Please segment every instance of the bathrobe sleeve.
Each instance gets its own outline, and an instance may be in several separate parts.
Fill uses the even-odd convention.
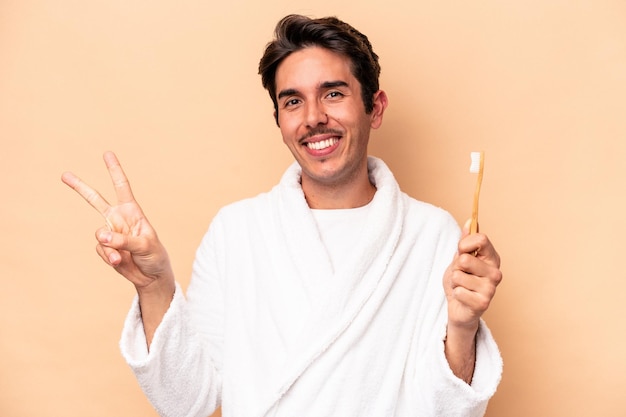
[[[502,370],[502,359],[496,344],[486,324],[481,320],[477,338],[477,348],[475,370],[471,385],[456,377],[450,368],[445,356],[444,347],[445,334],[442,336],[432,350],[425,355],[426,360],[422,362],[421,372],[417,373],[417,385],[428,388],[421,394],[427,394],[428,398],[423,400],[434,416],[459,417],[483,417],[486,411],[488,402],[495,392],[500,381]]]
[[[477,335],[475,368],[471,385],[456,377],[450,368],[444,350],[447,322],[447,307],[441,279],[456,249],[459,236],[458,227],[450,215],[446,226],[442,227],[443,232],[439,241],[434,270],[438,271],[434,276],[439,278],[429,286],[425,299],[434,303],[427,308],[429,312],[426,321],[432,320],[435,324],[432,329],[433,334],[422,339],[429,341],[417,361],[415,376],[415,390],[421,398],[420,415],[455,417],[480,417],[485,414],[488,402],[495,393],[501,379],[503,365],[501,355],[494,339],[485,322],[481,319]],[[441,300],[441,304],[437,307],[434,300]]]
[[[178,282],[172,302],[155,333],[149,353],[147,347],[137,296],[134,300],[125,322],[120,343],[121,352],[134,373],[144,393],[160,415],[164,417],[205,417],[214,412],[221,402],[221,351],[223,306],[214,249],[217,237],[215,231],[209,230],[198,249],[193,269],[193,275],[186,299]]]

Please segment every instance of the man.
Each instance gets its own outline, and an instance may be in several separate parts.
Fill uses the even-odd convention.
[[[121,342],[122,352],[154,406],[162,416],[206,416],[222,405],[223,416],[481,416],[500,381],[502,363],[496,344],[481,319],[501,279],[499,256],[485,234],[461,235],[451,215],[403,194],[383,161],[366,156],[370,130],[380,127],[389,100],[378,85],[379,63],[366,36],[336,18],[311,19],[293,15],[279,21],[274,40],[267,47],[258,69],[274,103],[274,116],[285,143],[296,160],[272,191],[230,205],[219,211],[198,250],[186,299],[174,278],[167,253],[133,197],[130,186],[114,154],[104,155],[120,203],[114,207],[70,172],[62,178],[104,216],[108,225],[96,231],[99,255],[136,286],[138,297],[126,320]]]

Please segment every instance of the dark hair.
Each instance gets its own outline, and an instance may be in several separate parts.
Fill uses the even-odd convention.
[[[259,73],[262,78],[263,87],[267,89],[272,100],[278,119],[278,107],[276,93],[276,82],[275,77],[277,68],[282,61],[293,52],[312,46],[319,46],[348,57],[351,62],[352,73],[361,85],[362,98],[366,113],[370,113],[373,109],[373,96],[379,89],[379,81],[380,67],[378,60],[367,37],[350,25],[334,17],[329,17],[314,19],[299,15],[288,15],[279,21],[275,29],[275,39],[267,45],[259,64]]]

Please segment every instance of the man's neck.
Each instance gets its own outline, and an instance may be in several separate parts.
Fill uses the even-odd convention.
[[[316,183],[312,181],[307,181],[305,177],[302,180],[302,186],[306,200],[310,208],[315,209],[345,209],[361,207],[367,205],[373,198],[377,188],[370,182],[368,177],[366,176],[358,182],[353,182],[343,185],[328,185]]]

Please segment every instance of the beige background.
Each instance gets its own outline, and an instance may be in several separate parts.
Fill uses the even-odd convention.
[[[624,323],[626,283],[624,270],[626,147],[626,2],[619,0],[434,1],[406,0],[345,2],[292,0],[255,2],[165,1],[0,0],[0,363],[0,416],[155,416],[118,352],[119,331],[134,291],[131,286],[106,267],[95,254],[93,233],[104,221],[59,181],[62,171],[71,169],[112,199],[111,186],[100,155],[107,149],[116,150],[133,184],[136,195],[169,248],[180,282],[186,287],[195,248],[216,210],[226,203],[264,191],[275,184],[291,159],[273,123],[271,103],[256,74],[257,62],[277,20],[291,11],[316,16],[336,14],[368,34],[382,60],[382,85],[391,99],[384,125],[374,136],[370,153],[385,158],[407,193],[449,209],[460,223],[469,216],[474,177],[468,173],[470,151],[486,150],[486,170],[481,203],[481,225],[501,251],[505,279],[487,316],[505,359],[504,379],[487,412],[492,416],[623,416],[626,409],[626,327]]]

